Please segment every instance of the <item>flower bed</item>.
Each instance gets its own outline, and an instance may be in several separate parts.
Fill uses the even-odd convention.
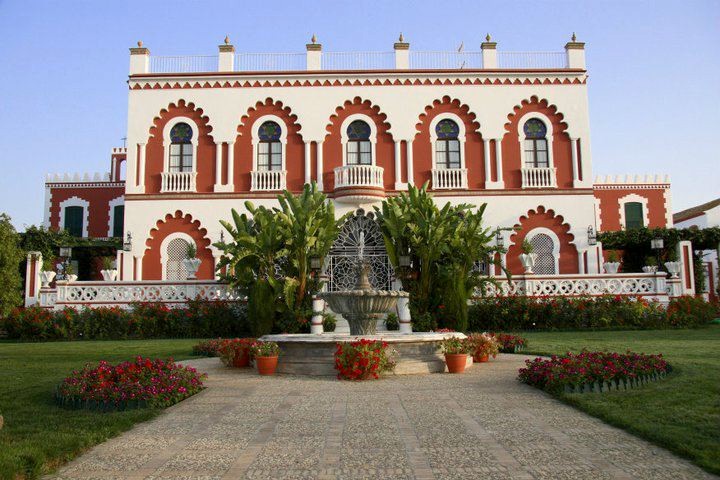
[[[135,360],[112,365],[103,360],[96,366],[87,365],[83,370],[75,371],[56,387],[55,398],[59,405],[70,408],[83,408],[95,410],[108,411],[147,407],[167,407],[197,393],[203,389],[204,374],[199,374],[194,368],[177,365],[171,360],[165,361],[158,359],[153,360],[138,356]]]
[[[553,392],[563,391],[568,393],[597,392],[634,388],[664,377],[670,370],[669,364],[660,355],[637,354],[629,351],[624,354],[609,352],[592,352],[584,351],[578,354],[568,353],[562,356],[553,356],[549,359],[538,358],[526,361],[526,367],[519,370],[519,380],[530,385]]]
[[[500,345],[500,352],[505,353],[516,353],[521,351],[525,349],[528,343],[527,339],[521,336],[517,335],[502,333],[490,333],[493,335]]]
[[[335,368],[338,372],[338,379],[355,380],[378,379],[381,374],[392,371],[396,364],[396,352],[388,346],[387,342],[362,339],[358,341],[337,343],[335,354]]]

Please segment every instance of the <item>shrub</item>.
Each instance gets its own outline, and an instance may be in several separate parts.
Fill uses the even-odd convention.
[[[396,364],[396,352],[388,346],[387,342],[361,339],[360,341],[337,343],[335,354],[335,368],[338,372],[338,379],[355,380],[378,379],[381,374],[392,371]]]
[[[501,333],[492,333],[492,334],[500,344],[500,351],[504,353],[514,353],[519,351],[525,348],[528,343],[527,339],[521,336],[511,334]]]
[[[224,340],[220,338],[214,339],[202,341],[192,347],[192,351],[193,355],[211,357],[215,357],[219,356],[218,350]]]
[[[667,309],[667,314],[669,326],[676,327],[697,327],[705,325],[713,321],[717,313],[716,306],[706,301],[700,297],[688,296],[680,296],[682,297],[673,298],[670,302]]]
[[[585,384],[606,382],[618,380],[631,381],[645,375],[664,374],[671,369],[661,355],[650,355],[633,353],[629,351],[625,354],[606,352],[592,352],[584,351],[578,354],[568,353],[562,356],[553,356],[549,359],[537,358],[533,360],[526,360],[526,368],[520,369],[518,379],[523,382],[548,391],[557,391],[567,386],[580,387]]]
[[[325,312],[322,314],[323,320],[323,330],[326,332],[334,332],[336,328],[337,320],[335,314],[329,312]]]
[[[165,407],[172,405],[202,390],[205,374],[198,374],[194,368],[179,366],[171,360],[165,361],[157,359],[153,360],[138,356],[134,362],[124,362],[117,365],[112,365],[103,360],[96,366],[88,365],[80,371],[75,371],[60,384],[56,391],[56,400],[63,406],[104,410],[118,410],[142,406]]]
[[[247,366],[250,358],[252,345],[256,342],[255,338],[238,338],[232,339],[220,340],[220,344],[218,345],[217,352],[220,357],[223,364],[229,367]]]
[[[437,329],[437,322],[431,313],[427,312],[426,313],[414,315],[411,320],[412,324],[412,330],[418,332],[429,332],[433,331]]]
[[[477,333],[469,335],[466,341],[469,347],[469,353],[476,359],[486,356],[496,357],[500,350],[500,344],[494,336],[490,334],[479,334]]]
[[[390,331],[394,331],[399,330],[399,319],[396,313],[389,313],[386,318],[385,321],[385,325],[387,330]]]

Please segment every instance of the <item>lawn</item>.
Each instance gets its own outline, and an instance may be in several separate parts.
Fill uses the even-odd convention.
[[[158,414],[158,410],[140,410],[102,414],[82,411],[68,411],[55,406],[52,395],[55,385],[72,370],[103,359],[113,362],[131,359],[138,355],[160,358],[182,359],[191,357],[191,349],[196,340],[178,340],[53,342],[49,343],[16,343],[0,342],[0,413],[5,417],[5,426],[0,432],[0,479],[11,479],[21,476],[34,478],[50,471],[88,448],[132,427],[135,423],[147,420]]]
[[[529,340],[529,352],[535,354],[561,354],[567,351],[577,352],[584,348],[592,350],[608,350],[623,352],[629,349],[641,353],[662,353],[675,370],[667,379],[637,390],[596,394],[559,394],[563,400],[590,414],[666,448],[693,461],[710,472],[720,474],[720,325],[707,328],[692,330],[617,331],[573,332],[534,332],[524,334]]]

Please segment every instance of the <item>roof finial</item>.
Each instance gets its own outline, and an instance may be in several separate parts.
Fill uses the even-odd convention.
[[[317,43],[317,38],[315,34],[313,33],[311,40],[311,41],[313,44]]]
[[[225,40],[224,38],[224,42],[227,46],[228,45],[230,44],[230,40],[229,35],[226,35]]]
[[[572,42],[576,42],[577,38],[575,33],[574,31],[571,38],[572,40]]]
[[[401,31],[399,37],[398,41],[401,43],[405,42],[404,41],[404,38],[402,33]]]
[[[491,41],[491,35],[488,33],[487,33],[485,38],[487,43]]]
[[[140,39],[137,43],[138,48],[142,48],[143,44],[143,43]]]

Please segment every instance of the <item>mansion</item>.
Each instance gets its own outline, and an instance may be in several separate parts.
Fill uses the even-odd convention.
[[[109,173],[94,175],[50,175],[46,183],[45,225],[84,237],[123,237],[124,247],[117,255],[118,281],[185,281],[182,261],[190,244],[195,244],[200,262],[197,279],[213,280],[220,253],[212,244],[224,238],[220,220],[230,218],[231,208],[244,211],[244,201],[275,207],[279,191],[300,192],[306,183],[314,182],[334,202],[338,213],[370,211],[385,198],[426,183],[437,202],[487,204],[486,225],[506,230],[497,238],[508,250],[502,260],[514,276],[524,271],[519,259],[523,240],[529,240],[537,254],[536,275],[603,274],[603,254],[594,232],[639,227],[672,227],[669,177],[657,175],[594,177],[584,44],[573,38],[561,52],[499,52],[489,35],[477,51],[417,52],[401,37],[390,52],[326,52],[314,37],[301,54],[240,54],[226,37],[216,56],[156,57],[141,42],[129,52],[127,147],[111,149]]]

